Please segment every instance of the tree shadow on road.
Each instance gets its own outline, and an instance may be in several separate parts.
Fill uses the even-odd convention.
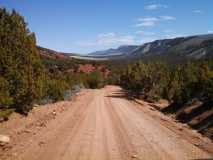
[[[129,92],[122,89],[121,90],[112,92],[111,94],[105,96],[105,97],[118,98],[123,98],[129,100],[134,100],[134,98],[135,98],[133,94]]]

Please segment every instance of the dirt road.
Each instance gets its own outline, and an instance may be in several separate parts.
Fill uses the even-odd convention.
[[[54,106],[43,107],[43,110],[48,110],[46,114],[42,115],[43,111],[34,111],[28,118],[20,120],[22,128],[17,126],[15,120],[0,125],[2,132],[11,135],[12,139],[11,144],[0,151],[0,159],[31,160],[127,160],[131,159],[150,160],[156,160],[160,159],[165,160],[184,160],[206,158],[211,158],[213,146],[211,141],[192,131],[186,127],[173,121],[150,106],[146,105],[140,105],[126,99],[119,94],[121,88],[113,86],[108,86],[103,89],[95,90],[87,90],[80,94],[74,102],[61,102]],[[35,118],[38,114],[40,118]]]

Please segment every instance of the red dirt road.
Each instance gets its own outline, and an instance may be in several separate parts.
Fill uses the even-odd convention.
[[[206,158],[211,158],[213,146],[212,142],[208,139],[203,137],[199,134],[182,125],[175,122],[170,118],[164,115],[150,106],[146,105],[140,105],[136,103],[119,96],[120,88],[113,86],[108,86],[102,89],[92,90],[86,90],[81,93],[74,102],[70,101],[57,103],[57,105],[52,104],[46,107],[40,107],[42,110],[37,109],[25,119],[17,120],[10,120],[6,123],[0,124],[0,132],[11,135],[11,144],[0,150],[0,159],[29,160],[127,160],[131,159],[150,160],[184,160]],[[15,125],[17,121],[22,122],[22,128]],[[53,109],[56,115],[51,115]]]

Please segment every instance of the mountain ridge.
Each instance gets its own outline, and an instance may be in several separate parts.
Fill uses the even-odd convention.
[[[179,37],[171,39],[165,39],[157,40],[140,45],[136,46],[127,46],[129,45],[119,47],[117,49],[113,49],[93,52],[88,54],[90,56],[103,56],[112,55],[111,52],[113,51],[114,55],[119,55],[121,59],[126,58],[131,59],[140,58],[144,59],[143,58],[147,59],[148,57],[152,57],[154,56],[159,57],[160,55],[164,56],[165,55],[172,56],[176,54],[180,54],[182,56],[187,58],[188,59],[197,59],[209,57],[213,57],[213,34],[208,34],[204,35],[199,35],[184,37]],[[122,53],[121,51],[121,47],[122,47],[123,51]],[[115,54],[115,53],[119,53],[120,54]],[[105,53],[104,55],[102,54]]]
[[[122,61],[120,60],[127,61],[141,59],[145,61],[162,60],[166,62],[173,63],[181,63],[189,60],[193,60],[209,58],[213,58],[213,34],[208,34],[204,35],[196,35],[184,37],[179,37],[171,39],[165,39],[157,40],[139,45],[123,45],[115,49],[111,48],[106,50],[97,51],[83,55],[75,53],[67,53],[56,51],[38,46],[39,52],[43,55],[47,56],[47,55],[51,56],[72,58],[77,59],[95,61],[106,61],[115,60]]]

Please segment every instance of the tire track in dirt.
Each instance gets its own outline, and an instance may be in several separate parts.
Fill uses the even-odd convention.
[[[109,106],[112,106],[112,110],[113,110],[112,114],[114,114],[116,119],[119,119],[120,122],[118,126],[122,126],[123,127],[122,132],[120,132],[119,136],[121,136],[124,134],[126,134],[125,141],[127,141],[125,145],[124,143],[124,147],[127,144],[131,144],[131,146],[128,152],[128,156],[125,157],[132,157],[133,155],[137,155],[137,157],[141,157],[145,158],[146,157],[152,159],[165,159],[165,157],[169,159],[173,159],[171,157],[162,150],[162,148],[158,148],[156,144],[151,144],[141,132],[142,130],[134,124],[131,123],[132,119],[127,118],[124,111],[123,112],[124,107],[126,106],[121,106],[123,109],[120,110],[120,109],[116,111],[115,107],[117,106],[118,109],[118,105],[113,104],[112,99],[108,99]],[[166,155],[164,156],[162,158],[162,155]]]
[[[120,92],[120,88],[115,86],[108,86],[102,89],[90,90],[86,90],[86,94],[79,96],[76,102],[70,103],[65,103],[68,108],[53,119],[48,121],[45,127],[40,130],[35,130],[36,134],[30,134],[18,135],[16,141],[18,144],[4,153],[2,158],[0,153],[0,159],[7,160],[12,159],[19,160],[45,160],[49,159],[54,160],[126,160],[134,159],[153,160],[169,160],[210,158],[211,155],[193,144],[184,137],[191,136],[191,134],[183,136],[180,135],[178,129],[169,129],[169,125],[174,125],[174,122],[171,123],[167,121],[164,123],[158,119],[165,118],[157,111],[151,113],[148,109],[142,108],[148,106],[139,106],[128,100],[123,97],[119,97],[113,96],[118,92]],[[15,152],[17,156],[8,156]],[[72,104],[72,108],[68,106]],[[200,138],[199,142],[203,140]]]

